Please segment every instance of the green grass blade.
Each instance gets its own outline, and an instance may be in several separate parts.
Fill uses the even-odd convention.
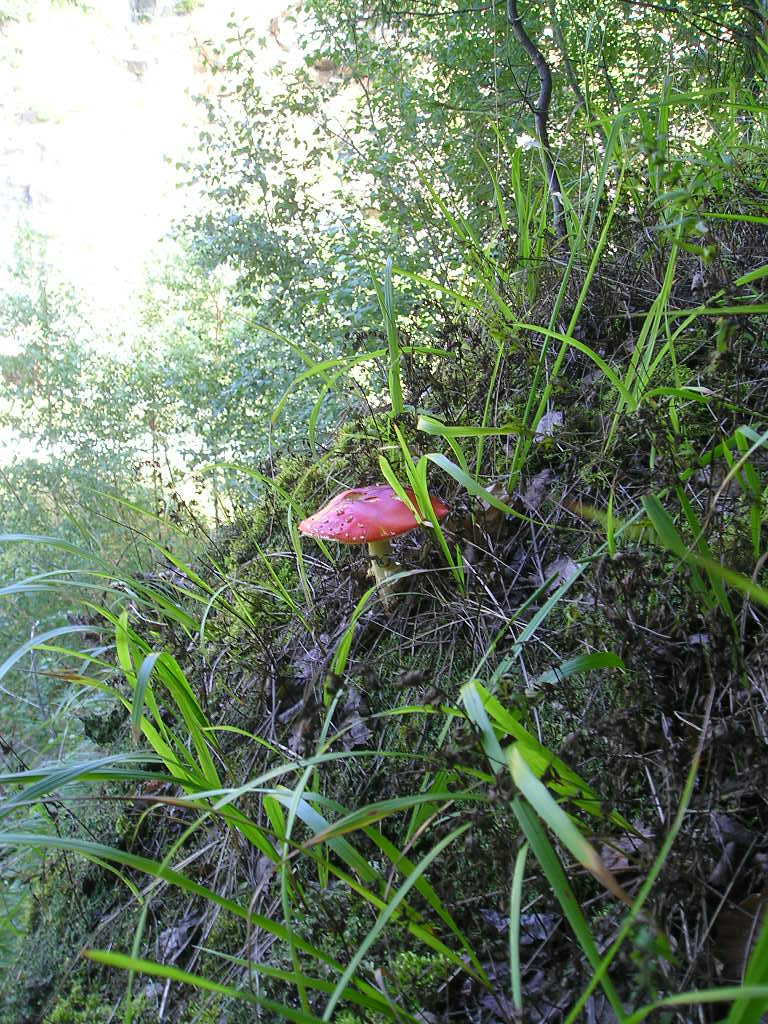
[[[528,433],[521,423],[508,423],[495,427],[464,425],[447,425],[431,415],[421,415],[417,422],[417,429],[430,435],[448,438],[460,438],[464,437],[477,438],[499,436],[518,436],[522,433]]]
[[[323,1016],[323,1021],[330,1021],[343,992],[370,948],[377,940],[406,897],[417,881],[430,865],[443,851],[448,846],[470,828],[469,823],[460,826],[439,842],[417,865],[383,909],[365,939],[361,942],[328,1001]]]
[[[288,931],[279,922],[255,913],[162,863],[116,848],[93,842],[62,836],[37,833],[1,832],[0,837],[0,847],[66,850],[83,856],[100,858],[112,863],[119,863],[172,884],[184,891],[214,904],[285,942],[291,940],[308,955],[340,970],[333,959],[312,944],[297,935],[289,936]]]
[[[494,775],[503,769],[506,764],[506,758],[495,732],[488,717],[482,695],[476,682],[472,681],[461,687],[460,696],[466,710],[468,719],[480,732],[482,746],[491,766],[491,771]]]
[[[758,1024],[765,1019],[765,1015],[768,1011],[768,914],[764,914],[759,936],[751,952],[746,972],[744,976],[744,986],[752,988],[761,987],[767,988],[765,998],[755,999],[740,998],[733,1007],[726,1020],[726,1024]]]
[[[695,990],[667,997],[644,1007],[625,1018],[624,1024],[639,1024],[656,1011],[676,1007],[694,1005],[705,1005],[745,1000],[768,1000],[768,986],[744,986],[725,987],[711,990]],[[730,1018],[725,1019],[730,1024]]]
[[[522,844],[516,856],[510,892],[509,927],[509,950],[511,989],[513,1007],[517,1014],[522,1015],[523,1009],[522,984],[520,954],[521,919],[522,901],[522,892],[527,854],[530,846],[527,841]]]
[[[33,637],[14,651],[0,666],[0,679],[2,679],[23,656],[48,641],[62,636],[80,633],[93,633],[93,626],[89,625],[78,626],[74,625],[54,629]]]
[[[87,950],[82,954],[94,962],[130,971],[168,979],[203,990],[219,993],[240,1001],[244,1001],[278,1015],[278,1019],[304,1024],[321,1024],[321,1019],[308,1012],[304,1012],[258,995],[245,989],[219,983],[203,976],[191,973],[170,965],[165,965],[120,953],[97,950]]]
[[[524,746],[515,742],[508,751],[507,759],[511,775],[516,786],[531,806],[574,857],[617,898],[626,902],[630,902],[612,874],[606,869],[596,850],[583,835],[571,817],[558,804],[527,763]]]
[[[401,356],[395,308],[392,274],[393,261],[390,255],[386,261],[383,285],[372,275],[373,282],[382,315],[384,322],[388,346],[388,385],[393,415],[397,416],[401,415],[404,409],[400,364]]]
[[[137,674],[132,704],[131,717],[131,728],[134,742],[138,742],[141,735],[141,723],[143,716],[145,700],[145,696],[150,679],[160,654],[158,651],[147,656],[143,661]]]
[[[424,1024],[401,1007],[396,1007],[386,1000],[386,996],[377,992],[372,986],[361,984],[361,988],[366,993],[348,987],[342,997],[344,1002],[349,1002],[375,1013],[385,1014],[388,1018],[413,1024]],[[259,963],[206,947],[199,947],[203,952],[229,963],[248,969],[252,974],[293,983],[297,982],[295,972],[285,970],[267,963]],[[302,974],[301,981],[308,988],[327,993],[332,991],[334,987],[333,983],[320,978]]]
[[[656,497],[646,496],[643,500],[643,504],[654,527],[663,545],[680,558],[719,577],[725,582],[747,594],[753,599],[768,607],[768,589],[757,584],[747,576],[727,568],[711,558],[700,555],[687,549],[675,529],[671,519]]]
[[[512,802],[512,808],[531,848],[539,863],[587,959],[594,969],[600,964],[600,955],[586,919],[572,890],[555,852],[534,812],[523,798],[516,796]],[[603,989],[620,1022],[626,1022],[626,1016],[620,998],[608,976],[601,979]]]
[[[527,516],[508,505],[478,483],[476,479],[467,473],[441,453],[431,453],[424,456],[436,465],[462,485],[472,495],[481,498],[486,502],[506,514],[526,522],[532,522],[531,517]]]
[[[547,671],[535,678],[535,685],[558,682],[575,675],[595,669],[604,668],[616,668],[624,670],[625,666],[623,660],[613,652],[597,652],[587,655],[581,655],[564,662],[556,668]]]

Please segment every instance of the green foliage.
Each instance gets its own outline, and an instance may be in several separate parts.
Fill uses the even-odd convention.
[[[421,18],[399,3],[374,5],[362,19],[350,0],[314,0],[295,25],[305,64],[293,70],[278,64],[268,90],[256,78],[262,42],[251,27],[234,25],[227,44],[211,50],[210,64],[221,83],[218,95],[204,99],[210,124],[202,137],[200,160],[187,166],[190,178],[204,187],[210,208],[195,227],[196,249],[205,266],[227,265],[236,269],[247,301],[263,308],[265,319],[291,334],[300,323],[310,351],[339,354],[353,341],[365,343],[377,324],[368,268],[382,266],[388,253],[409,270],[428,270],[442,282],[469,253],[449,225],[447,215],[465,225],[467,239],[486,255],[506,256],[513,237],[534,232],[525,247],[526,257],[541,260],[541,223],[531,225],[526,215],[536,199],[519,188],[521,173],[535,180],[538,154],[514,149],[511,140],[531,123],[519,73],[525,59],[511,35],[504,5],[456,11],[440,8]],[[587,131],[586,161],[599,162],[599,136],[621,110],[667,89],[679,97],[754,73],[740,66],[746,44],[753,40],[755,13],[738,3],[722,4],[713,20],[708,4],[694,0],[681,11],[586,3],[562,11],[557,4],[524,12],[529,32],[566,73],[555,77],[552,134],[562,154],[567,192],[576,198],[588,186],[571,163],[570,140]],[[724,117],[726,98],[690,104],[676,137],[680,141],[701,130],[709,116]],[[332,68],[330,81],[318,86],[310,70],[320,62]],[[658,145],[667,141],[655,135],[647,141],[651,161],[662,166]],[[519,197],[500,214],[498,197]],[[641,106],[636,116],[649,121]]]
[[[16,341],[16,353],[3,356],[0,364],[6,389],[0,412],[0,426],[16,435],[34,455],[29,471],[51,462],[60,474],[64,462],[73,485],[73,501],[81,497],[84,484],[110,486],[127,498],[161,497],[158,488],[175,484],[184,473],[211,462],[258,457],[266,451],[266,437],[258,435],[280,393],[282,362],[246,313],[232,302],[222,275],[207,275],[190,266],[182,251],[173,252],[147,285],[144,300],[128,337],[98,338],[88,326],[76,298],[64,288],[50,282],[43,256],[27,251],[16,269],[16,292],[6,296],[0,310],[0,328]]]

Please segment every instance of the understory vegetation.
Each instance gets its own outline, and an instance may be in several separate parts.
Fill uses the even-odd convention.
[[[197,152],[179,163],[179,178],[201,193],[199,215],[178,226],[172,258],[150,283],[130,357],[96,352],[69,301],[28,258],[1,315],[18,348],[0,362],[6,393],[0,424],[47,452],[4,468],[1,602],[3,964],[0,1021],[15,1024],[314,1022],[711,1022],[758,1024],[768,1011],[768,534],[768,100],[768,14],[760,2],[472,4],[306,0],[270,25],[271,38],[300,57],[259,78],[260,27],[232,23],[230,38],[203,47],[212,86],[201,100],[208,118]],[[412,507],[421,527],[395,540],[395,591],[374,583],[364,549],[303,537],[298,525],[340,491],[386,482]],[[429,495],[450,506],[438,522]]]

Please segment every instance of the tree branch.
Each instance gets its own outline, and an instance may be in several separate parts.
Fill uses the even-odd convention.
[[[550,69],[543,55],[527,34],[518,10],[517,0],[507,0],[507,16],[511,27],[520,44],[529,56],[539,76],[540,90],[534,108],[535,131],[542,150],[553,207],[553,225],[558,239],[567,240],[567,235],[562,198],[562,189],[557,171],[552,157],[548,133],[548,119],[552,90],[552,77]]]

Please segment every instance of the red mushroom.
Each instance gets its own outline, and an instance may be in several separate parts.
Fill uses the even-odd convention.
[[[400,499],[390,485],[378,485],[344,491],[335,497],[323,508],[299,524],[299,529],[302,533],[347,544],[360,544],[367,543],[372,562],[373,573],[377,583],[384,583],[396,570],[392,557],[391,538],[408,532],[419,525],[411,509]],[[443,519],[450,509],[438,498],[429,497],[437,520]],[[412,490],[404,489],[408,498],[416,507],[416,499]],[[385,602],[387,585],[383,589]]]

